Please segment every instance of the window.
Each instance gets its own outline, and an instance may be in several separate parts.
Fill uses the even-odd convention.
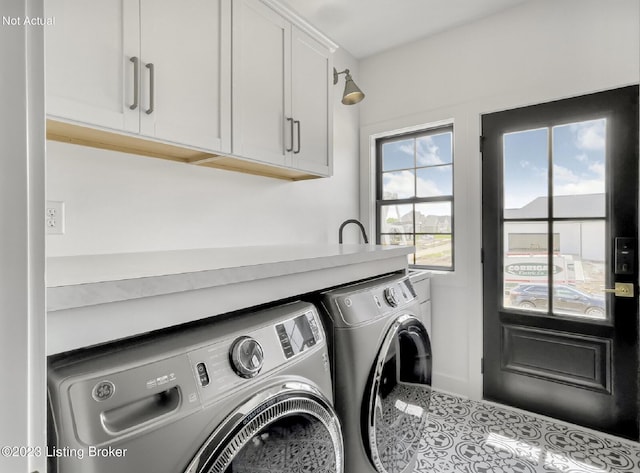
[[[454,270],[453,249],[453,125],[382,138],[376,139],[376,231],[377,243],[383,245],[414,245],[417,249],[409,258],[409,265],[416,268],[447,270]]]

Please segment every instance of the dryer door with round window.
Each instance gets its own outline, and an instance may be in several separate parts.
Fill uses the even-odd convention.
[[[343,449],[342,434],[337,415],[326,399],[309,386],[299,383],[288,383],[269,392],[259,393],[229,416],[225,422],[211,435],[186,469],[185,473],[275,473],[310,471],[321,473],[343,473]]]
[[[363,403],[363,438],[373,465],[379,473],[407,473],[413,471],[420,441],[426,427],[431,391],[431,378],[432,362],[430,341],[425,327],[419,319],[412,315],[402,315],[396,319],[387,331],[371,372],[367,391]]]

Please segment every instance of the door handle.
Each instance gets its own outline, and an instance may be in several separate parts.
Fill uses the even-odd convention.
[[[293,140],[294,128],[294,122],[293,118],[289,117],[288,116],[287,121],[290,122],[290,129],[291,147],[286,149],[285,151],[287,152],[291,152],[293,150],[294,146]]]
[[[297,125],[297,137],[298,145],[296,151],[294,151],[294,154],[296,154],[300,153],[301,145],[301,130],[300,132],[301,125],[299,120],[294,120],[294,124],[295,122]]]
[[[155,64],[151,63],[146,64],[146,68],[149,69],[149,108],[144,112],[149,115],[149,114],[153,113],[154,109],[154,102],[155,90],[154,92],[155,84],[154,85],[155,80],[154,65]]]
[[[607,288],[603,289],[603,293],[613,293],[617,297],[625,297],[630,298],[634,297],[634,283],[624,283],[616,282],[614,288]]]
[[[139,93],[139,61],[138,57],[131,57],[129,62],[132,62],[134,66],[134,87],[133,89],[134,93],[133,104],[128,107],[132,110],[134,110],[138,107]]]

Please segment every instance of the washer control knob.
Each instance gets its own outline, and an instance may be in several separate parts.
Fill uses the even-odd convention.
[[[384,296],[388,304],[392,307],[397,307],[399,304],[399,298],[396,289],[393,287],[387,287],[384,291]]]
[[[247,336],[243,336],[235,340],[232,345],[230,352],[230,360],[233,368],[238,375],[244,378],[251,378],[257,375],[260,371],[263,365],[264,359],[264,355],[263,348],[257,340]]]

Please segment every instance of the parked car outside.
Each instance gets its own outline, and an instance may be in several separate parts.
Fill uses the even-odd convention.
[[[575,314],[582,314],[596,318],[604,318],[605,314],[605,298],[585,293],[573,287],[565,285],[556,285],[554,288],[554,297],[553,304],[554,312],[558,313]],[[547,310],[548,306],[548,285],[544,284],[522,284],[511,289],[509,296],[510,303],[512,307],[516,307],[534,310]]]

